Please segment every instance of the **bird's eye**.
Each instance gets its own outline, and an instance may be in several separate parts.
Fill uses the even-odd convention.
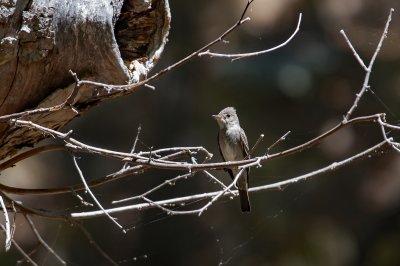
[[[226,117],[229,118],[230,118],[230,114],[227,114]]]

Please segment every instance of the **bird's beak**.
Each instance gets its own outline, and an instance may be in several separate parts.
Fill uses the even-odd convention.
[[[221,121],[222,120],[222,116],[220,115],[212,115],[213,118],[217,121]]]

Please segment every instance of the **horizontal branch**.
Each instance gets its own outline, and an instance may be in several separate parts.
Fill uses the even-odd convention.
[[[280,182],[249,188],[249,192],[256,192],[280,189],[285,186],[290,185],[317,175],[338,169],[356,160],[364,157],[381,148],[392,146],[385,140],[353,156],[339,162],[335,162],[327,166],[303,175],[291,178]],[[187,204],[193,201],[209,199],[218,195],[220,195],[223,190],[219,191],[193,195],[171,199],[156,201],[153,203],[143,203],[120,207],[107,209],[105,210],[110,214],[128,211],[151,209],[152,208],[157,208],[157,205],[164,206],[178,206],[183,204]],[[71,218],[84,219],[99,217],[104,215],[104,211],[90,211],[92,212],[71,213]],[[233,196],[229,193],[225,193],[219,197]],[[238,190],[232,190],[235,196],[238,196]],[[191,213],[194,211],[188,211]]]
[[[50,195],[75,192],[81,191],[85,188],[82,183],[70,186],[58,188],[37,188],[39,189],[20,188],[7,186],[0,183],[0,191],[12,194],[37,195]],[[109,174],[103,177],[97,179],[88,183],[89,187],[93,188],[94,187],[100,186],[127,176],[143,172],[150,167],[146,165],[136,165],[138,166],[133,166],[114,173]],[[182,151],[167,155],[160,158],[166,160],[174,160],[188,155],[186,150],[182,150]]]
[[[66,147],[72,151],[96,154],[107,157],[109,157],[137,164],[144,165],[154,168],[162,169],[195,171],[202,170],[215,170],[229,168],[233,168],[251,163],[261,159],[261,161],[277,158],[300,152],[311,147],[323,139],[341,129],[342,127],[357,123],[376,122],[379,117],[384,116],[384,114],[374,114],[374,115],[359,117],[347,121],[343,121],[331,129],[311,140],[305,143],[284,151],[277,153],[240,161],[236,161],[213,163],[196,164],[185,162],[166,161],[158,159],[139,156],[138,153],[127,153],[104,149],[88,145],[69,137],[69,133],[61,133],[57,131],[46,128],[29,121],[19,120],[14,121],[17,125],[35,128],[44,132],[52,135],[63,140],[67,143]],[[172,150],[183,149],[181,148],[170,148]],[[197,146],[195,149],[199,149]]]
[[[184,162],[164,163],[162,161],[174,162],[171,161],[191,152],[190,149],[197,151],[203,151],[208,157],[212,154],[202,147],[179,147],[164,149],[159,149],[152,152],[157,154],[169,151],[178,151],[177,153],[164,156],[159,158],[159,162],[155,159],[150,160],[144,156],[142,160],[136,160],[130,163],[140,164],[103,177],[88,184],[90,188],[111,182],[122,177],[140,172],[150,168],[155,168],[190,171],[211,170],[211,169],[218,170],[237,167],[255,163],[260,163],[266,160],[272,159],[276,159],[303,151],[310,148],[325,138],[331,135],[342,128],[353,124],[360,123],[376,122],[380,117],[384,117],[384,114],[374,114],[374,115],[359,117],[347,121],[343,121],[329,130],[315,138],[295,147],[279,152],[249,159],[240,161],[196,164]],[[129,153],[125,153],[89,146],[80,142],[71,138],[65,138],[66,134],[51,130],[53,136],[63,139],[67,142],[72,140],[75,144],[73,151],[77,151],[89,153],[95,153],[100,155],[125,161],[139,156],[133,156]],[[0,184],[0,190],[7,193],[16,194],[45,195],[65,193],[69,193],[72,191],[79,191],[84,189],[84,185],[80,184],[61,188],[36,189],[16,188]],[[44,128],[29,121],[15,120],[22,126],[28,126],[40,130]],[[151,154],[148,152],[139,152],[142,156]],[[66,145],[66,148],[70,148],[70,145]],[[390,124],[385,124],[386,128]]]
[[[52,151],[61,150],[66,150],[66,149],[64,145],[54,144],[50,144],[52,145],[47,145],[34,148],[33,148],[14,157],[0,164],[0,171],[2,171],[8,168],[15,166],[15,164],[23,160],[31,157],[40,153]]]

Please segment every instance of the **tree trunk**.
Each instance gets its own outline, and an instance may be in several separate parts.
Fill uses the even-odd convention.
[[[168,0],[51,0],[0,0],[0,115],[4,115],[40,107],[47,107],[62,103],[74,89],[74,80],[68,70],[76,72],[79,78],[110,84],[125,84],[138,82],[153,67],[164,48],[169,30],[170,20]],[[116,96],[90,86],[83,85],[74,101],[74,106],[78,113],[65,109],[45,114],[29,116],[29,120],[50,128],[57,129],[63,126],[84,111],[104,100]],[[38,132],[24,128],[18,128],[4,121],[0,126],[0,160],[14,153],[21,147],[34,144],[44,137]]]

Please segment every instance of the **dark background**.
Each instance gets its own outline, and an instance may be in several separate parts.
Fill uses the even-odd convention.
[[[300,11],[304,14],[300,32],[288,45],[267,55],[231,62],[226,59],[197,58],[152,83],[157,90],[143,88],[131,95],[104,103],[70,124],[65,130],[74,129],[73,137],[88,144],[116,150],[129,151],[134,140],[138,126],[142,126],[139,149],[181,146],[203,146],[214,154],[212,161],[220,161],[216,139],[217,127],[211,116],[227,106],[235,106],[251,146],[262,132],[266,137],[254,154],[259,155],[288,130],[292,132],[285,142],[276,147],[277,151],[303,143],[339,122],[350,107],[362,84],[365,75],[339,32],[343,28],[366,64],[375,50],[391,7],[395,8],[388,36],[375,64],[370,81],[372,90],[363,97],[355,115],[367,115],[385,111],[389,122],[397,124],[400,119],[400,80],[398,75],[400,68],[400,11],[398,0],[325,0],[321,1],[291,0],[256,0],[247,14],[252,19],[226,38],[229,43],[216,45],[211,51],[226,52],[246,52],[270,48],[286,40],[293,33]],[[400,265],[400,156],[391,150],[353,163],[345,168],[287,187],[283,191],[254,193],[250,195],[253,211],[249,214],[241,214],[238,200],[220,200],[201,216],[170,216],[159,210],[132,212],[117,216],[124,226],[132,229],[125,235],[106,218],[85,220],[84,225],[108,254],[123,265],[277,265]],[[159,63],[152,73],[170,65],[217,37],[237,20],[246,1],[219,0],[215,1],[171,1],[172,23],[168,44]],[[376,126],[357,125],[342,130],[314,148],[296,155],[264,163],[261,169],[252,169],[250,186],[273,183],[311,171],[348,157],[381,141],[380,132]],[[38,156],[21,163],[1,176],[5,184],[23,187],[53,187],[80,183],[69,154],[58,152]],[[64,223],[33,218],[44,239],[71,265],[109,265],[75,227]],[[131,176],[94,190],[99,200],[108,206],[107,202],[143,192],[178,173],[162,171],[149,171],[142,175]],[[156,193],[152,199],[162,199],[216,190],[208,178],[200,174]],[[82,154],[79,163],[89,181],[120,169],[121,163]],[[63,211],[79,211],[77,199],[70,195],[65,196],[20,198],[31,206]],[[22,217],[18,217],[15,238],[27,252],[35,248],[37,242]],[[41,265],[57,265],[51,254],[40,248],[32,257]],[[14,265],[20,254],[14,249],[0,256],[0,265]],[[226,173],[220,171],[213,173],[226,183],[230,180]]]

